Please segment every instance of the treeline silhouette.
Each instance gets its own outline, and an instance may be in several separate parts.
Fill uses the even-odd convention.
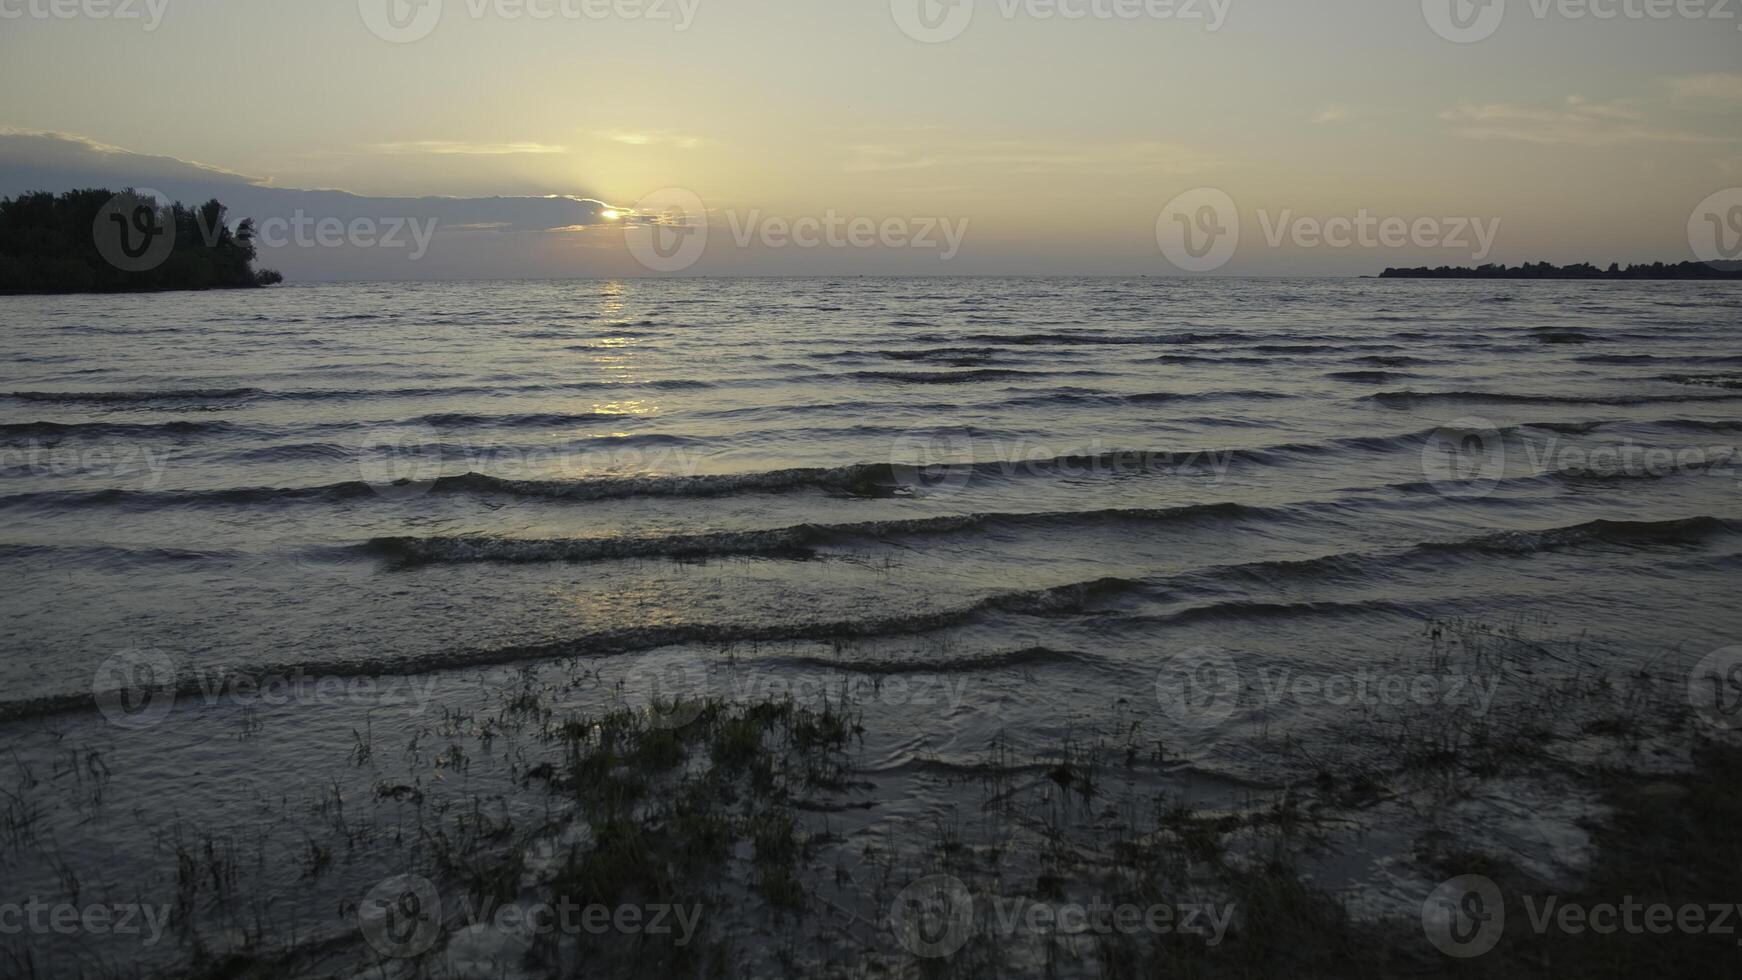
[[[1443,266],[1436,268],[1386,268],[1380,278],[1512,279],[1614,279],[1618,280],[1671,279],[1742,279],[1742,263],[1728,262],[1705,263],[1690,261],[1672,264],[1658,263],[1630,265],[1623,269],[1617,264],[1611,264],[1606,271],[1588,263],[1558,266],[1548,263],[1526,263],[1516,267],[1492,264],[1471,268]]]
[[[255,229],[251,218],[231,229],[226,223],[226,208],[215,198],[194,209],[181,204],[161,205],[155,198],[129,190],[85,189],[58,194],[35,192],[0,200],[0,293],[71,293],[244,288],[277,284],[283,277],[270,270],[255,271]]]

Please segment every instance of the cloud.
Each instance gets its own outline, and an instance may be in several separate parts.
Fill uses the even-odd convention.
[[[372,153],[492,156],[558,154],[568,152],[566,147],[532,142],[492,143],[474,143],[447,141],[411,141],[370,144],[367,148]]]
[[[1352,111],[1342,106],[1329,106],[1313,117],[1313,122],[1319,124],[1331,124],[1349,121],[1354,117]]]
[[[632,146],[669,146],[681,149],[692,149],[705,145],[708,141],[698,137],[682,135],[663,130],[637,131],[607,130],[590,134],[601,139]]]
[[[434,229],[434,246],[425,265],[406,266],[407,253],[345,247],[263,247],[261,261],[294,279],[423,278],[437,271],[449,276],[514,275],[524,271],[513,263],[539,259],[537,254],[516,248],[491,248],[506,238],[545,239],[553,232],[581,233],[608,224],[600,214],[613,206],[580,196],[418,197],[369,197],[340,190],[279,187],[264,179],[166,156],[140,154],[68,133],[0,129],[0,197],[35,191],[58,192],[83,188],[148,189],[192,205],[215,197],[226,205],[232,222],[251,217],[261,229],[270,221],[315,223],[400,222]]]
[[[229,170],[167,156],[140,154],[74,134],[0,127],[0,175],[11,178],[1,192],[12,194],[25,190],[53,187],[61,189],[103,185],[103,180],[119,169],[138,176],[138,184],[184,180],[199,181],[217,185],[243,184],[268,187],[272,182]]]
[[[922,148],[901,143],[856,144],[848,147],[850,156],[844,168],[850,173],[899,172],[949,168],[992,169],[1007,175],[1075,175],[1126,176],[1138,174],[1187,173],[1211,169],[1217,163],[1212,156],[1186,145],[1155,141],[1092,144],[1001,140],[955,141],[927,139]]]
[[[1742,73],[1709,73],[1670,77],[1662,80],[1670,89],[1676,99],[1728,101],[1742,103]]]
[[[1439,113],[1440,120],[1456,125],[1458,134],[1472,139],[1521,141],[1546,145],[1609,146],[1631,142],[1647,142],[1691,144],[1736,142],[1736,137],[1719,137],[1688,131],[1656,128],[1646,123],[1644,113],[1631,101],[1592,102],[1572,95],[1559,108],[1542,108],[1509,103],[1466,104]]]

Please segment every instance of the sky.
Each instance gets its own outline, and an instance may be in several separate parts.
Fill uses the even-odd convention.
[[[0,193],[123,185],[224,199],[235,217],[279,218],[262,259],[297,279],[839,274],[1363,275],[1394,265],[1693,259],[1701,226],[1724,248],[1742,232],[1742,1],[1702,0],[1026,0],[0,0]],[[315,241],[320,219],[342,221],[346,232]],[[393,224],[430,232],[421,250],[410,230],[383,244]]]

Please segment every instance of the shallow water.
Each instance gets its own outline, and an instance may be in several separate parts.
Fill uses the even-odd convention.
[[[332,900],[404,869],[390,847],[364,848],[315,885],[293,863],[300,803],[414,776],[429,761],[385,752],[364,767],[346,763],[360,731],[398,743],[422,724],[496,703],[529,663],[596,675],[553,696],[560,708],[606,704],[651,671],[727,697],[820,690],[845,676],[878,679],[862,692],[864,800],[849,833],[888,838],[978,799],[950,775],[982,765],[996,742],[1029,759],[1064,741],[1139,727],[1176,762],[1155,780],[1212,801],[1299,778],[1272,740],[1331,743],[1348,703],[1295,695],[1223,718],[1168,699],[1179,663],[1231,665],[1244,689],[1274,677],[1340,677],[1383,668],[1445,620],[1531,623],[1593,640],[1546,669],[1621,673],[1641,663],[1686,664],[1742,635],[1734,591],[1742,564],[1740,287],[1722,283],[809,279],[321,285],[227,294],[0,299],[0,564],[7,581],[0,709],[18,766],[39,781],[53,846],[13,847],[8,870],[26,894],[56,894],[72,867],[89,893],[148,895],[173,886],[173,827],[226,828],[259,852],[246,889],[287,943],[345,929]],[[327,677],[351,694],[255,700],[223,685],[300,675]],[[537,807],[511,777],[477,765],[445,788]],[[104,697],[106,679],[147,664],[170,693],[153,704]],[[102,754],[101,800],[81,788],[79,751]],[[133,952],[67,947],[57,955],[124,964]],[[399,703],[343,686],[378,675]]]

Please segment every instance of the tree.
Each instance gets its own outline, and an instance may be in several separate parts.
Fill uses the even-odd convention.
[[[0,200],[0,293],[110,292],[255,287],[283,282],[279,273],[251,268],[256,256],[254,224],[247,219],[230,228],[225,207],[215,198],[195,208],[161,203],[130,188],[118,193],[105,189],[84,189],[59,194],[35,192]]]

